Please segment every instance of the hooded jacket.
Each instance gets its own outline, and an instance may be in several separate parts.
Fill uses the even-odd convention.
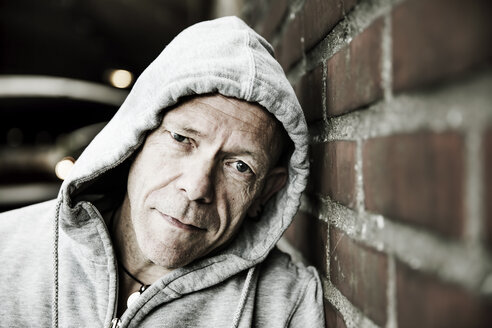
[[[140,76],[127,98],[113,118],[85,150],[63,184],[58,199],[0,214],[0,288],[2,295],[0,303],[0,326],[17,327],[30,326],[39,327],[222,327],[324,327],[323,302],[320,279],[315,269],[291,262],[290,258],[274,247],[299,208],[301,194],[305,187],[308,173],[308,138],[306,122],[295,94],[273,54],[273,49],[263,38],[236,17],[227,17],[194,25],[181,32]],[[272,113],[283,125],[295,147],[288,162],[289,177],[285,187],[267,203],[260,220],[245,220],[239,232],[225,248],[165,275],[151,285],[120,317],[116,318],[118,294],[118,266],[108,228],[102,214],[115,207],[125,189],[129,163],[149,132],[159,126],[165,111],[183,96],[217,93],[259,104]]]

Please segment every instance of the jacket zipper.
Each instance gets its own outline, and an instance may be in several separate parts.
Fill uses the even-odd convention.
[[[116,283],[116,294],[114,308],[113,314],[113,318],[111,322],[111,328],[119,328],[121,324],[121,320],[117,316],[118,305],[119,291],[118,268],[116,265],[116,275],[115,279]]]
[[[116,289],[116,293],[114,307],[113,315],[112,326],[111,328],[116,328],[120,327],[121,321],[117,316],[118,307],[119,289],[119,280],[118,267],[119,266],[115,265],[115,271],[116,275],[115,277]]]
[[[121,323],[121,320],[118,318],[114,318],[111,322],[111,328],[119,328]]]

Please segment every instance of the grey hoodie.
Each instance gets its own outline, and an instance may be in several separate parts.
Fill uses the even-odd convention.
[[[7,327],[110,327],[113,323],[125,327],[322,327],[324,323],[321,283],[315,269],[292,263],[289,257],[274,247],[297,211],[308,173],[308,147],[307,128],[299,103],[281,68],[274,58],[271,46],[238,18],[227,17],[194,25],[180,33],[142,74],[118,112],[80,156],[69,178],[65,180],[56,200],[0,214],[0,292],[0,325]],[[144,140],[147,133],[160,125],[163,113],[183,96],[216,93],[261,104],[283,124],[295,147],[289,162],[289,178],[285,187],[266,206],[259,221],[245,220],[238,234],[226,248],[167,274],[151,285],[120,317],[115,319],[118,288],[118,267],[104,214],[118,206],[125,189],[129,162]]]

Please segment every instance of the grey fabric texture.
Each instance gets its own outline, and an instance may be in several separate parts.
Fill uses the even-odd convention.
[[[314,268],[292,263],[289,257],[274,247],[297,211],[309,172],[307,127],[300,105],[282,69],[273,56],[273,49],[263,38],[236,17],[226,17],[193,25],[179,34],[141,75],[118,112],[80,156],[70,176],[64,183],[56,200],[0,214],[0,281],[2,293],[9,296],[0,300],[0,326],[109,327],[116,312],[118,278],[117,263],[107,225],[101,214],[113,206],[108,200],[126,180],[125,165],[142,144],[147,133],[159,125],[166,110],[185,96],[214,93],[258,103],[272,113],[284,126],[295,146],[289,162],[289,178],[287,184],[266,206],[259,220],[245,220],[239,233],[225,249],[171,272],[152,284],[120,318],[120,327],[324,327],[322,292],[320,280]]]

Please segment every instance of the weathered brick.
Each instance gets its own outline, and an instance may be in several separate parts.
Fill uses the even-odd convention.
[[[356,146],[355,142],[349,141],[335,141],[322,144],[316,144],[311,146],[311,172],[307,192],[310,193],[318,193],[329,196],[334,200],[351,208],[355,208],[355,152]]]
[[[270,9],[267,14],[263,21],[262,29],[260,31],[263,37],[270,41],[279,27],[284,18],[288,11],[288,0],[272,0],[269,6]]]
[[[492,49],[490,38],[492,23],[490,16],[492,4],[489,0],[474,0],[470,1],[454,0],[415,0],[403,2],[400,6],[396,7],[392,15],[393,51],[393,80],[395,92],[424,86],[455,75],[479,64],[491,57]]]
[[[284,235],[291,245],[298,249],[308,261],[316,267],[320,272],[322,274],[326,276],[327,273],[326,260],[327,233],[328,229],[327,223],[299,210],[291,225],[286,231]]]
[[[277,58],[282,67],[283,67],[284,71],[288,72],[288,70],[291,66],[302,58],[303,50],[303,44],[302,40],[303,36],[302,28],[303,22],[303,17],[299,13],[289,19],[287,28],[282,37],[280,42],[276,47]]]
[[[344,16],[348,12],[355,6],[357,0],[307,0],[304,5],[303,11],[305,26],[304,24],[305,49],[308,50],[321,41]]]
[[[463,139],[459,134],[452,132],[435,133],[427,132],[421,132],[414,134],[398,135],[368,140],[363,146],[363,181],[366,207],[369,211],[380,213],[393,219],[424,226],[448,236],[458,237],[462,234],[464,217],[463,190],[464,186]]]
[[[327,61],[326,99],[328,116],[336,116],[356,109],[369,104],[383,97],[383,92],[381,84],[381,40],[383,23],[381,19],[374,23],[359,35],[355,37],[348,47],[343,49],[337,53]]]
[[[483,152],[485,156],[483,168],[484,168],[485,182],[484,189],[485,187],[485,195],[484,199],[485,203],[485,213],[486,223],[485,221],[486,240],[489,247],[492,248],[492,128],[489,128],[486,132],[484,137],[483,144]]]
[[[387,302],[386,298],[387,278],[387,256],[358,244],[350,239],[350,237],[334,227],[330,226],[330,275],[332,283],[358,308],[366,315],[379,325],[384,326],[386,319],[386,312]]]
[[[305,115],[307,122],[309,123],[323,119],[322,93],[323,91],[322,79],[323,71],[323,66],[318,66],[318,67],[304,75],[295,87],[296,93]]]
[[[324,302],[325,324],[326,328],[346,328],[346,326],[343,318],[341,314],[326,300]]]
[[[492,327],[492,317],[489,310],[492,309],[492,301],[474,295],[460,287],[452,284],[439,281],[437,278],[411,269],[401,263],[397,262],[397,282],[396,286],[397,300],[397,319],[399,328],[411,328],[418,327],[423,328],[430,327],[434,328],[465,327]]]

